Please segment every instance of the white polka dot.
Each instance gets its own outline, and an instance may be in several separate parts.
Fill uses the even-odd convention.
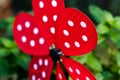
[[[67,30],[63,30],[63,32],[65,36],[69,36],[69,32]]]
[[[86,80],[90,80],[90,78],[88,77],[86,77]]]
[[[39,3],[39,7],[42,8],[44,8],[44,4],[43,1],[40,1]]]
[[[43,45],[45,41],[44,38],[40,38],[39,41],[40,44]]]
[[[80,25],[84,28],[86,28],[86,23],[82,21],[81,20]]]
[[[52,5],[53,7],[57,7],[57,3],[56,0],[52,0]]]
[[[20,31],[22,30],[22,25],[18,24],[20,25],[17,25],[17,30]]]
[[[39,32],[38,28],[34,28],[33,31],[34,34],[38,34]]]
[[[36,80],[36,76],[34,75],[32,75],[32,80]]]
[[[62,76],[59,72],[59,78],[62,80]]]
[[[43,63],[42,59],[39,59],[39,62],[38,62],[41,67]]]
[[[46,66],[48,66],[48,61],[49,60],[45,59],[44,64]]]
[[[55,34],[55,28],[53,27],[51,27],[50,30],[51,33],[54,34]]]
[[[73,69],[70,67],[68,68],[71,73],[73,73]]]
[[[42,77],[45,78],[46,76],[46,74],[44,70],[42,73]]]
[[[76,68],[76,72],[79,76],[80,75],[80,71],[77,69]]]
[[[73,27],[74,25],[73,21],[69,20],[68,23],[69,26]]]
[[[47,22],[48,20],[48,18],[45,14],[42,18],[43,22]]]
[[[30,41],[30,46],[33,47],[35,46],[35,41],[33,40]]]
[[[57,19],[57,15],[54,15],[53,18],[54,21],[58,20]]]
[[[38,65],[36,64],[33,65],[34,70],[37,70],[38,69]]]
[[[70,48],[70,44],[67,42],[64,43],[64,44],[66,48]]]
[[[37,80],[41,80],[39,77]]]
[[[83,41],[87,42],[88,40],[87,36],[85,35],[82,36]]]
[[[21,39],[24,44],[27,40],[26,36],[22,36],[22,38]]]
[[[79,48],[80,47],[80,43],[76,41],[75,40],[74,45]]]
[[[76,80],[80,80],[78,77]]]
[[[28,28],[30,27],[30,22],[28,21],[25,22],[25,27]]]

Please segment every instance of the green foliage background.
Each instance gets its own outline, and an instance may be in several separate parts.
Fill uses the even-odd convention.
[[[74,57],[70,57],[72,58],[83,64],[87,67],[94,73],[97,78],[97,80],[120,80],[120,15],[120,1],[118,0],[109,0],[111,1],[104,0],[100,1],[94,0],[65,0],[66,7],[74,7],[79,9],[86,13],[94,22],[96,26],[98,33],[99,41],[98,39],[98,44],[95,50],[89,54],[82,56]],[[0,80],[27,80],[28,78],[28,74],[27,76],[29,62],[31,57],[25,54],[20,50],[18,48],[15,43],[13,39],[12,33],[12,29],[15,17],[14,15],[14,17],[10,17],[0,21]],[[17,1],[13,0],[13,8],[16,14],[17,13],[20,11],[27,11],[31,13],[31,4],[30,0],[20,0],[18,3],[18,0]],[[20,3],[24,2],[24,5],[17,5],[20,1]],[[70,80],[71,80],[70,76],[69,79]],[[103,4],[104,2],[104,6]]]

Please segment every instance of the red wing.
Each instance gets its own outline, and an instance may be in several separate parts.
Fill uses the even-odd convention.
[[[55,30],[56,27],[55,24],[56,21],[59,13],[61,13],[62,9],[64,9],[64,1],[62,0],[32,0],[32,3],[35,17],[38,23],[38,25],[39,25],[41,30],[43,34],[44,35],[49,39],[50,39],[51,42],[55,41],[54,40],[54,38],[53,38],[56,31]]]
[[[81,64],[69,58],[62,58],[62,62],[69,74],[72,78],[74,80],[96,80],[96,79],[90,71],[85,67]]]
[[[83,13],[80,11],[76,9],[75,9],[70,8],[66,9],[60,14],[56,23],[57,28],[56,31],[57,32],[56,35],[56,44],[57,48],[61,49],[64,54],[70,56],[80,55],[85,54],[89,52],[95,48],[97,43],[97,33],[94,25],[90,19]]]
[[[66,78],[61,68],[59,63],[57,63],[56,66],[56,76],[57,80],[66,80]]]
[[[41,31],[40,27],[36,24],[34,17],[26,13],[22,13],[18,15],[15,21],[13,29],[13,34],[16,42],[20,49],[22,50],[28,54],[33,55],[48,55],[49,51],[49,47],[51,44],[50,42],[46,42],[50,40],[48,40],[42,35],[40,29]]]
[[[52,72],[53,62],[51,58],[49,57],[33,57],[33,58],[30,63],[29,72],[29,80],[50,80],[51,72]]]

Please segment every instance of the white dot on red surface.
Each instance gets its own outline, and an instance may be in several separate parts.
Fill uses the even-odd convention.
[[[88,40],[88,39],[86,35],[82,35],[82,37],[83,41],[87,42]]]
[[[74,44],[78,49],[80,47],[80,43],[77,41],[75,41]]]
[[[28,28],[30,27],[30,22],[28,21],[25,22],[25,27]]]
[[[46,76],[46,74],[44,70],[42,73],[42,77],[45,78]]]
[[[36,80],[36,76],[34,75],[32,75],[32,80]]]
[[[54,21],[58,20],[57,19],[57,15],[54,15],[53,18]]]
[[[39,7],[42,8],[44,8],[44,2],[42,1],[39,2]]]
[[[88,77],[86,77],[86,80],[90,80],[90,78]]]
[[[72,73],[73,73],[73,69],[70,67],[68,67],[69,71]]]
[[[67,30],[63,30],[63,32],[65,36],[69,36],[69,32]]]
[[[42,46],[45,42],[44,37],[43,39],[42,36],[39,40],[39,42]]]
[[[69,20],[68,21],[68,25],[72,27],[74,26],[74,25],[73,21]]]
[[[18,24],[17,26],[17,30],[20,31],[22,30],[22,25]]]
[[[34,70],[37,70],[38,69],[38,65],[36,64],[33,65]]]
[[[39,77],[37,80],[41,80]]]
[[[59,78],[62,80],[62,76],[59,72]]]
[[[47,22],[48,20],[48,18],[45,14],[42,18],[43,22]]]
[[[35,41],[33,40],[30,41],[30,46],[33,47],[35,46]]]
[[[55,34],[55,28],[53,27],[51,27],[50,30],[51,33],[54,34]]]
[[[67,42],[64,43],[64,44],[66,48],[70,48],[70,44]]]
[[[39,33],[39,32],[38,28],[35,28],[34,27],[33,32],[35,35]]]
[[[43,60],[41,59],[39,59],[39,62],[38,62],[41,67],[43,63]]]
[[[80,71],[77,69],[76,68],[76,72],[79,76],[80,75]]]
[[[46,58],[44,61],[44,65],[47,66],[48,66],[48,60]]]
[[[81,21],[80,24],[83,28],[86,28],[86,23],[83,21]]]
[[[52,3],[51,3],[53,7],[57,7],[57,1],[56,0],[52,0]]]
[[[27,40],[26,36],[22,36],[22,38],[21,39],[24,44]]]
[[[78,77],[76,80],[80,80]]]

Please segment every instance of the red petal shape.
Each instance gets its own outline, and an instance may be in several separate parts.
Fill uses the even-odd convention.
[[[66,80],[66,78],[61,68],[59,63],[57,63],[56,66],[56,76],[57,80]]]
[[[76,9],[71,8],[67,8],[69,9],[66,9],[60,14],[56,23],[57,28],[56,31],[57,32],[56,35],[56,44],[57,48],[62,50],[62,51],[65,55],[70,56],[82,55],[87,53],[91,51],[96,47],[97,43],[97,33],[94,25],[90,19],[83,13],[80,11]]]
[[[19,14],[16,18],[13,29],[13,34],[16,42],[19,47],[19,48],[25,52],[30,55],[48,55],[49,53],[49,46],[52,44],[41,34],[41,30],[40,28],[36,23],[34,17],[27,13],[23,13]]]
[[[50,80],[51,72],[52,72],[53,62],[51,58],[49,57],[33,57],[33,58],[30,63],[29,72],[29,80]]]
[[[64,65],[69,74],[72,78],[74,80],[96,80],[96,79],[90,71],[85,67],[81,64],[69,58],[62,58],[62,62]],[[91,63],[91,65],[92,65],[92,64]]]
[[[55,30],[56,28],[55,23],[57,19],[58,15],[64,8],[64,1],[62,0],[32,0],[32,3],[35,17],[39,26],[40,26],[40,28],[44,36],[45,36],[50,40],[48,41],[54,42],[54,35],[56,31]]]

